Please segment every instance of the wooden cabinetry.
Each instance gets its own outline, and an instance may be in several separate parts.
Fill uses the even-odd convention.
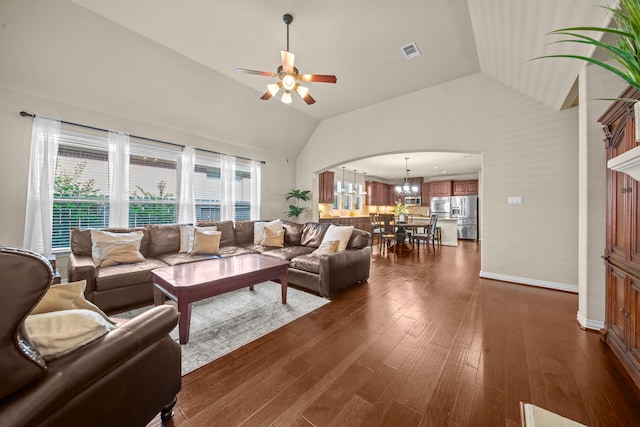
[[[640,208],[639,203],[638,182],[626,174],[607,169],[607,220],[605,257],[606,273],[606,284],[605,325],[602,332],[604,339],[640,388],[640,351],[638,347],[640,339]],[[607,160],[625,152],[636,146],[634,131],[633,104],[626,102],[614,102],[599,120],[605,127],[606,138]],[[630,87],[619,97],[639,99],[640,95]]]
[[[452,181],[449,180],[445,181],[430,181],[430,197],[444,197],[452,195]]]
[[[421,205],[424,206],[430,206],[430,183],[428,182],[423,182],[421,186]]]
[[[452,188],[452,196],[473,195],[478,195],[478,180],[461,180],[459,181],[453,181]]]
[[[367,231],[371,233],[371,221],[369,217],[361,217],[350,217],[328,218],[322,218],[318,221],[321,223],[330,223],[338,225],[353,226],[358,229]]]
[[[366,181],[365,185],[367,189],[367,205],[379,206],[386,205],[388,198],[388,189],[385,184],[375,181]]]
[[[366,181],[367,193],[367,204],[374,206],[384,206],[395,205],[396,201],[399,197],[395,191],[395,186],[375,181]]]
[[[319,203],[333,203],[334,199],[334,171],[326,171],[319,174]]]

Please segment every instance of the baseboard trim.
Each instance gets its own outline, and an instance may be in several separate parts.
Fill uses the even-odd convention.
[[[500,274],[483,271],[480,271],[480,277],[490,279],[538,287],[574,293],[578,293],[578,286],[540,280]]]
[[[576,318],[581,328],[597,331],[599,331],[604,328],[604,322],[600,321],[591,320],[584,317],[578,310]]]

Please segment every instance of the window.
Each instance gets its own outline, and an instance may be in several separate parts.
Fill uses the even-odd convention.
[[[177,163],[180,152],[177,148],[167,148],[162,146],[138,142],[131,142],[130,146],[129,189],[129,227],[134,227],[149,224],[176,223],[178,211],[177,186]]]
[[[354,199],[354,205],[353,210],[362,210],[362,196],[355,196]]]
[[[342,196],[343,206],[343,210],[351,210],[352,200],[352,199],[351,195],[344,195]]]
[[[108,154],[106,137],[83,134],[67,131],[61,131],[58,153],[54,186],[52,241],[52,248],[65,248],[70,246],[70,231],[72,227],[91,228],[100,228],[107,227],[109,223],[109,203]]]
[[[52,248],[60,250],[70,248],[70,231],[72,227],[87,228],[104,228],[109,226],[109,144],[106,136],[61,129],[54,186],[54,200],[52,220],[53,228]],[[136,141],[130,141],[128,207],[129,211],[128,226],[133,227],[149,224],[176,223],[178,216],[178,164],[181,153],[180,148],[158,143]],[[196,220],[220,220],[222,184],[220,155],[197,152],[194,173]],[[252,179],[259,183],[259,168],[252,167],[252,160],[236,159],[233,183],[234,220],[247,220],[251,218],[252,195]],[[252,178],[252,169],[257,175]],[[253,197],[259,194],[259,189]]]

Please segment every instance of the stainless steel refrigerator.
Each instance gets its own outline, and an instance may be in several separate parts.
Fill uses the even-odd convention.
[[[478,236],[478,196],[474,195],[472,196],[452,196],[450,200],[450,218],[458,218],[457,226],[459,239],[466,239],[477,240]]]

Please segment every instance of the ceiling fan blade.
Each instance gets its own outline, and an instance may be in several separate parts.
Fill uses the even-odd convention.
[[[298,82],[295,86],[295,90],[302,99],[309,105],[315,103],[315,99],[309,94],[308,88],[301,86]]]
[[[268,90],[259,98],[263,100],[268,100],[273,96],[271,92]]]
[[[314,98],[308,93],[302,98],[307,105],[311,105],[315,103],[316,102]]]
[[[292,72],[294,67],[294,65],[295,55],[292,53],[288,51],[281,51],[281,55],[283,70],[287,73]]]
[[[334,75],[312,74],[301,74],[297,76],[299,80],[307,82],[314,82],[333,83],[337,83],[337,77]]]
[[[242,73],[258,75],[270,77],[277,77],[277,74],[276,74],[272,72],[260,71],[247,69],[241,68],[236,68],[235,71],[238,72]]]

